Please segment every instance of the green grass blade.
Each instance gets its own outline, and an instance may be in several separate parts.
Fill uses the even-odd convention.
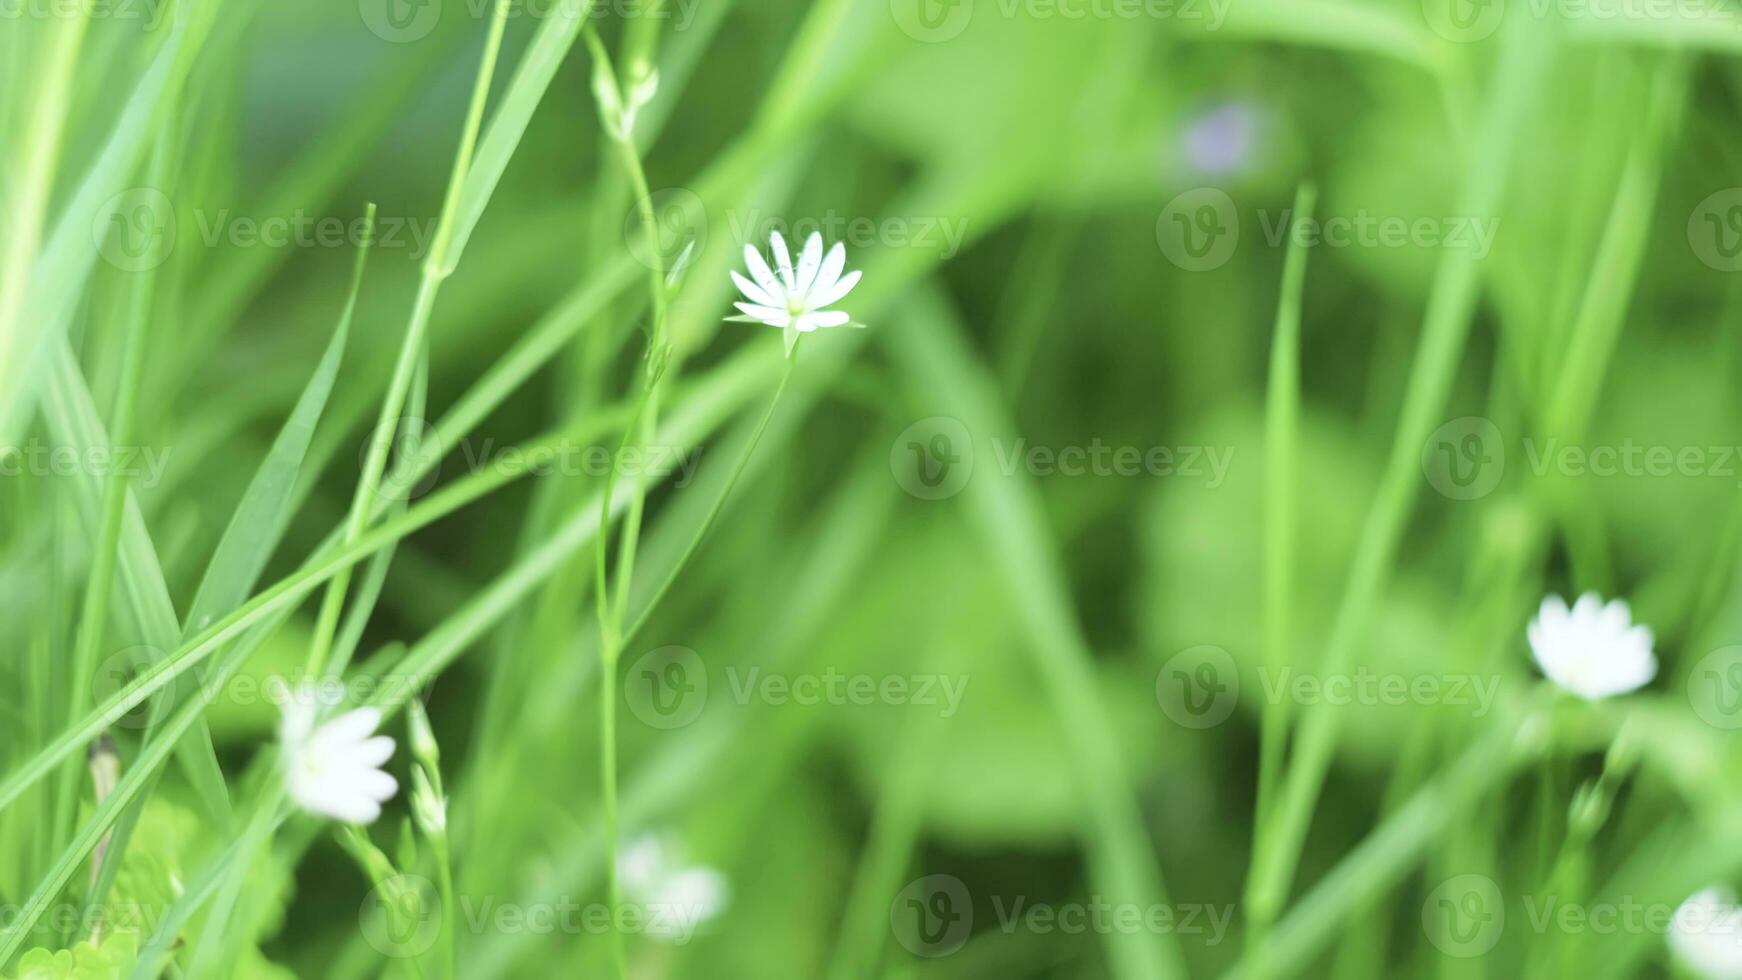
[[[206,570],[186,619],[189,631],[199,631],[246,599],[278,544],[291,515],[291,504],[304,460],[343,360],[368,258],[375,208],[371,203],[366,212],[364,242],[355,260],[350,287],[336,326],[319,364],[236,508]]]
[[[1076,619],[1034,489],[1021,480],[984,477],[969,480],[962,497],[965,512],[996,560],[991,564],[1005,580],[1033,641],[1026,645],[1066,732],[1076,770],[1081,774],[1087,825],[1081,829],[1093,888],[1104,900],[1147,908],[1167,905],[1166,893],[1122,759],[1124,754],[1094,685],[1091,651]],[[916,391],[925,393],[916,408],[926,414],[943,414],[959,419],[971,433],[1010,432],[995,380],[972,356],[961,336],[960,324],[934,291],[930,291],[882,335]],[[1177,938],[1113,932],[1103,937],[1113,974],[1119,977],[1184,977],[1185,969]]]
[[[1405,402],[1376,499],[1359,542],[1347,586],[1333,621],[1332,633],[1319,669],[1328,676],[1346,671],[1386,582],[1401,534],[1418,489],[1420,451],[1448,397],[1477,300],[1480,275],[1479,262],[1467,250],[1445,250],[1437,268]],[[1322,785],[1334,754],[1342,720],[1341,712],[1318,704],[1303,717],[1263,851],[1257,855],[1248,902],[1256,906],[1249,913],[1263,921],[1273,918],[1286,900]],[[1461,215],[1497,214],[1514,143],[1525,122],[1552,47],[1529,26],[1506,36],[1494,75],[1493,98],[1459,207]]]
[[[1293,625],[1295,549],[1298,516],[1294,505],[1299,457],[1300,373],[1300,320],[1308,252],[1301,236],[1312,219],[1317,190],[1309,182],[1298,188],[1293,207],[1292,228],[1273,335],[1266,407],[1266,471],[1264,505],[1263,615],[1266,665],[1277,677],[1289,661],[1288,654],[1296,646]],[[1262,838],[1286,750],[1288,723],[1287,699],[1268,700],[1262,707],[1260,758],[1254,822],[1255,838]],[[1260,935],[1269,923],[1250,918],[1249,929]],[[1261,910],[1263,906],[1248,904],[1248,913]],[[1262,846],[1255,840],[1254,851]]]

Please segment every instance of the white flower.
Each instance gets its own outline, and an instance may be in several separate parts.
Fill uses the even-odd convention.
[[[398,788],[395,779],[379,767],[390,758],[396,746],[392,737],[374,734],[381,721],[380,711],[372,707],[358,708],[316,726],[321,701],[310,684],[297,688],[284,704],[279,735],[284,749],[284,775],[289,796],[305,810],[349,823],[368,824],[379,818],[382,803],[391,798]]]
[[[1672,920],[1668,939],[1671,950],[1684,966],[1707,980],[1742,980],[1742,909],[1735,906],[1735,896],[1727,890],[1713,887],[1693,895],[1678,908]]]
[[[780,233],[774,232],[770,242],[776,270],[772,270],[759,252],[751,245],[745,244],[744,253],[751,279],[747,279],[735,271],[730,274],[747,301],[734,304],[745,316],[732,319],[762,323],[803,333],[851,324],[851,317],[845,312],[826,309],[847,296],[860,280],[860,270],[843,275],[845,264],[845,247],[839,241],[824,256],[822,235],[814,232],[806,242],[795,270],[786,242]]]
[[[619,855],[618,872],[621,888],[633,903],[645,907],[646,934],[655,938],[680,944],[688,941],[695,928],[719,915],[729,902],[729,887],[724,875],[716,869],[703,866],[678,867],[680,860],[664,842],[651,834],[631,842]]]
[[[1634,691],[1654,678],[1658,664],[1653,654],[1653,634],[1647,626],[1633,626],[1627,602],[1617,599],[1604,604],[1594,592],[1582,595],[1570,611],[1560,596],[1547,596],[1527,631],[1534,658],[1547,677],[1560,687],[1589,701]]]

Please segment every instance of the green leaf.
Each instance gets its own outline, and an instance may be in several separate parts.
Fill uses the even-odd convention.
[[[55,951],[39,948],[28,951],[21,958],[17,980],[118,980],[133,963],[137,956],[137,938],[132,932],[120,932],[105,938],[100,945],[85,940],[72,948]]]
[[[290,518],[292,495],[317,425],[325,407],[344,355],[373,235],[374,205],[369,205],[365,219],[369,230],[358,252],[350,288],[335,330],[319,364],[242,498],[210,562],[187,617],[188,630],[199,631],[246,599],[279,541]]]

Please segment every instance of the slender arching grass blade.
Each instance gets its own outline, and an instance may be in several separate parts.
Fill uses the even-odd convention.
[[[1274,672],[1285,668],[1293,639],[1294,557],[1297,516],[1294,504],[1299,453],[1300,377],[1300,320],[1308,251],[1300,235],[1311,220],[1317,190],[1309,183],[1297,188],[1291,224],[1292,228],[1273,335],[1266,405],[1265,454],[1263,621],[1266,666]],[[1287,700],[1267,701],[1262,707],[1260,760],[1254,822],[1255,836],[1261,836],[1268,824],[1269,812],[1286,750],[1288,717]],[[1256,918],[1249,921],[1253,931],[1260,934],[1268,923]],[[1248,915],[1260,907],[1248,904]]]
[[[1374,506],[1369,513],[1319,669],[1329,676],[1347,670],[1384,585],[1420,481],[1419,454],[1449,393],[1476,304],[1480,282],[1479,261],[1465,250],[1443,250],[1434,279],[1407,394]],[[1258,854],[1247,901],[1260,907],[1250,913],[1268,921],[1286,900],[1341,726],[1342,713],[1318,704],[1304,714],[1265,839],[1267,847]],[[1498,214],[1515,141],[1537,96],[1553,45],[1530,25],[1518,25],[1503,40],[1491,87],[1493,104],[1486,113],[1458,213],[1476,216]]]
[[[1107,901],[1155,908],[1167,904],[1166,892],[1127,775],[1117,734],[1110,726],[1093,679],[1092,654],[1071,607],[1070,588],[1059,578],[1058,565],[1036,494],[1024,481],[984,475],[969,479],[962,496],[965,511],[995,560],[992,565],[1005,580],[1033,639],[1024,649],[1033,659],[1069,741],[1068,749],[1082,780],[1086,824],[1080,833],[1095,891]],[[992,373],[976,361],[961,336],[961,326],[935,290],[927,290],[885,334],[887,344],[916,391],[923,392],[922,411],[959,419],[972,434],[1010,430]],[[1184,960],[1176,938],[1112,933],[1103,938],[1113,975],[1123,977],[1184,977]]]
[[[277,545],[290,518],[292,495],[302,471],[303,462],[343,360],[368,258],[375,208],[371,204],[366,211],[364,245],[358,249],[349,290],[330,341],[315,371],[238,504],[207,568],[186,618],[189,630],[200,630],[245,600]]]

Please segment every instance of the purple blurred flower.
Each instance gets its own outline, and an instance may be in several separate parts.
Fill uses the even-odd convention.
[[[1181,140],[1188,163],[1197,171],[1211,175],[1224,175],[1248,169],[1257,139],[1259,120],[1257,111],[1249,105],[1241,103],[1226,103],[1200,113],[1187,126]]]

